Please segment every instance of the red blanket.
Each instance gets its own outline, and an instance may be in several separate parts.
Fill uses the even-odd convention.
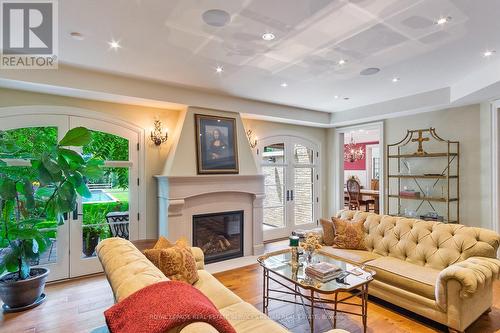
[[[163,333],[178,326],[198,321],[206,322],[222,333],[237,333],[234,329],[220,313],[212,302],[198,290],[187,283],[175,281],[165,281],[148,286],[134,293],[104,312],[109,331],[113,333]]]

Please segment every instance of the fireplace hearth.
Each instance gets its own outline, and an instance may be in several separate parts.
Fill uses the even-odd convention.
[[[229,212],[224,212],[208,214],[193,215],[193,246],[201,248],[205,255],[205,263],[211,263],[215,262],[243,256],[244,211],[233,211]]]

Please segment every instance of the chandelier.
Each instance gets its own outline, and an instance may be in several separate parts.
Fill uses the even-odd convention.
[[[351,162],[351,163],[364,158],[364,154],[363,147],[360,145],[356,144],[356,143],[353,136],[351,136],[350,143],[344,146],[344,161]]]

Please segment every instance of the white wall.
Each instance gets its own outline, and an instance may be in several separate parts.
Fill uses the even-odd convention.
[[[487,134],[482,135],[480,131],[487,119],[481,117],[479,104],[461,107],[397,118],[385,119],[385,143],[390,144],[400,141],[406,134],[406,129],[422,129],[434,127],[438,135],[445,139],[460,141],[460,223],[472,226],[490,227],[490,217],[485,202],[488,202],[489,192],[485,185],[489,183],[490,174],[482,166],[482,143],[487,140]]]

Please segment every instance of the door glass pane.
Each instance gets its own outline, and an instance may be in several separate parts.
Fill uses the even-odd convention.
[[[313,212],[314,190],[313,186],[314,168],[294,168],[294,202],[295,224],[297,225],[313,223]]]
[[[111,161],[129,161],[129,140],[122,137],[107,133],[98,131],[91,131],[92,138],[91,142],[83,147],[83,155],[90,156],[104,160]]]
[[[129,239],[129,168],[105,168],[104,176],[100,179],[95,180],[87,184],[93,197],[89,198],[83,198],[82,247],[82,257],[90,257],[95,256],[95,248],[99,241],[111,237],[118,237]]]
[[[262,151],[262,162],[265,164],[284,164],[285,162],[285,152],[284,143],[277,143],[279,144],[275,144],[269,145],[264,147]]]
[[[284,167],[272,166],[263,166],[262,171],[265,177],[265,192],[266,196],[264,200],[264,226],[268,228],[284,227],[284,212],[285,192]]]
[[[295,144],[294,147],[294,162],[297,164],[313,164],[313,150],[299,144]]]
[[[42,152],[46,151],[57,143],[58,139],[58,132],[57,127],[31,127],[27,128],[22,128],[0,131],[0,140],[10,139],[15,141],[16,145],[20,148],[20,150],[7,157],[18,159],[27,159],[33,157],[40,156]]]

